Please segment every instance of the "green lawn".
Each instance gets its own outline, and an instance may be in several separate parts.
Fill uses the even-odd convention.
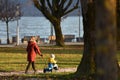
[[[51,47],[53,48],[44,47],[46,48],[41,48],[41,52],[43,53],[44,58],[42,58],[38,55],[37,54],[36,63],[36,68],[40,70],[44,68],[46,65],[47,67],[47,61],[51,53],[55,54],[56,56],[57,63],[60,68],[64,68],[77,67],[80,61],[82,56],[81,53],[82,55],[82,50],[79,48],[74,48],[76,49],[70,48],[66,48],[68,49],[62,48],[57,48]],[[27,54],[26,53],[25,48],[21,48],[15,47],[13,48],[0,48],[0,71],[24,71],[27,64],[27,60],[26,58]]]
[[[72,47],[63,47],[65,48],[57,47],[40,47],[44,57],[43,59],[38,55],[37,54],[36,63],[36,68],[39,70],[43,70],[44,67],[47,66],[47,63],[46,63],[48,59],[50,54],[52,53],[56,55],[56,59],[58,63],[57,63],[60,68],[68,68],[77,67],[79,64],[82,56],[83,50],[82,51],[81,47],[77,46],[78,47],[74,46],[70,46]],[[27,56],[25,47],[15,47],[11,48],[0,48],[0,71],[4,72],[7,71],[24,71],[26,67],[27,63],[27,61],[26,56]],[[42,78],[42,77],[47,79],[45,80],[52,80],[49,78],[54,78],[54,80],[59,80],[60,77],[60,79],[61,80],[61,78],[63,78],[62,80],[70,80],[71,76],[73,76],[73,73],[69,73],[65,72],[67,73],[49,73],[45,74],[43,73],[36,75],[30,74],[32,75],[19,75],[22,77],[17,76],[5,77],[0,77],[0,79],[6,80],[8,79],[6,78],[11,78],[7,80],[15,80],[13,79],[16,78],[22,78],[22,80],[24,80],[24,78],[31,78],[32,76],[32,78],[36,77],[34,78],[40,78],[38,77]],[[117,55],[119,63],[120,63],[120,51],[118,51]]]

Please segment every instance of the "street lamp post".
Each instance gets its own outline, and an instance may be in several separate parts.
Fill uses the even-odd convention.
[[[19,45],[19,21],[17,19],[17,31],[16,29],[17,33],[17,44],[15,45]]]
[[[20,13],[19,9],[19,5],[17,5],[16,15],[17,17],[17,25],[16,32],[16,36],[17,40],[16,45],[19,45],[19,19],[18,21]]]
[[[51,40],[50,38],[50,43],[53,44],[53,24],[51,22],[51,35],[50,33],[51,37],[50,35]]]
[[[78,9],[78,10],[79,22],[79,34],[78,41],[80,41],[80,5]]]

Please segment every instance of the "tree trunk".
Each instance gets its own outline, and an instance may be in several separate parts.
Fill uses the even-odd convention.
[[[116,0],[116,10],[117,18],[116,16],[117,24],[117,48],[119,51],[120,47],[120,0]],[[119,71],[118,69],[118,73],[120,76],[120,69],[119,64],[118,62],[118,67]]]
[[[64,46],[64,42],[62,32],[61,28],[61,24],[59,23],[61,23],[59,19],[57,21],[53,22],[55,32],[56,38],[56,45],[59,46]]]
[[[120,49],[120,0],[118,0],[116,1],[117,7],[117,11],[116,9],[117,13],[117,48]]]
[[[94,7],[94,3],[92,2],[88,2],[86,6],[87,8],[85,12],[85,9],[84,11],[85,7],[84,8],[83,10],[83,6],[85,6],[85,4],[82,6],[83,17],[84,31],[84,50],[82,59],[80,65],[78,67],[76,74],[77,78],[79,75],[79,79],[84,78],[82,77],[86,78],[86,79],[91,77],[92,78],[95,72],[95,63],[94,59],[95,55],[95,49],[94,51],[95,47],[95,36],[94,38],[95,31],[94,33],[95,29],[95,25],[94,21],[95,22]]]
[[[6,21],[7,33],[7,44],[11,43],[9,41],[9,31],[8,22]]]
[[[96,10],[95,8],[96,12],[96,44],[95,42],[96,50],[95,48],[96,52],[96,60],[95,58],[96,66],[96,79],[94,80],[117,80],[118,75],[117,74],[117,67],[118,69],[117,65],[116,60],[117,62],[116,53],[116,9],[115,11],[116,7],[116,0],[94,0],[96,1],[95,4]]]

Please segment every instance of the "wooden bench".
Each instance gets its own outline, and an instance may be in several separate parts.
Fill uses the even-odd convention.
[[[75,35],[65,35],[63,36],[64,42],[72,42],[73,39],[75,39]],[[56,38],[56,36],[49,36],[48,40],[49,38],[49,42],[55,42]]]
[[[64,42],[72,42],[73,39],[75,39],[75,35],[64,35]]]
[[[30,39],[32,36],[23,36],[25,37],[21,39],[21,42],[26,44]],[[40,36],[35,36],[37,44],[38,43],[40,42]]]

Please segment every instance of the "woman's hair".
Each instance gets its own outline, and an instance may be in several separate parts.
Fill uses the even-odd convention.
[[[35,41],[35,36],[31,36],[30,41]]]
[[[31,36],[31,40],[33,38],[35,38],[35,36]]]

